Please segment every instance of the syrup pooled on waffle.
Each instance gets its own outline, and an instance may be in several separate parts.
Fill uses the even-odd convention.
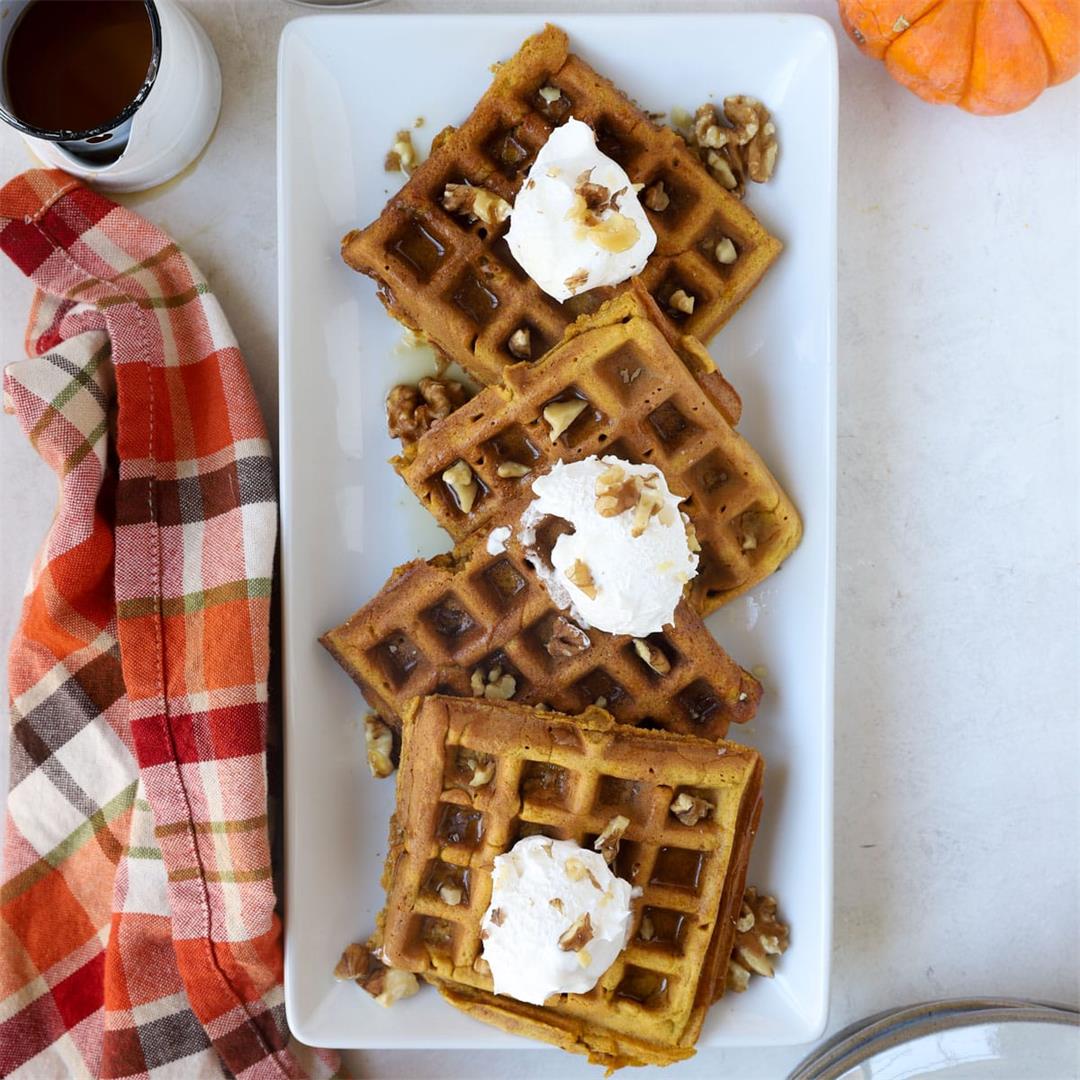
[[[596,454],[659,467],[692,523],[701,548],[699,570],[690,587],[690,603],[704,616],[772,574],[799,542],[802,526],[796,510],[751,445],[731,427],[738,417],[739,400],[694,339],[664,332],[657,307],[637,284],[590,316],[584,316],[569,328],[564,340],[539,361],[505,367],[501,385],[488,387],[405,447],[393,465],[424,505],[456,541],[516,520],[532,496],[532,481],[559,460],[573,461]],[[560,408],[575,414],[568,425],[558,432]],[[460,476],[472,482],[471,498],[461,499]]]
[[[486,1022],[578,1052],[608,1067],[669,1063],[691,1056],[709,1004],[723,992],[752,841],[761,812],[762,759],[756,751],[738,745],[616,725],[607,714],[594,708],[578,718],[542,712],[512,703],[432,697],[411,705],[405,716],[396,809],[384,878],[388,903],[381,924],[381,948],[388,963],[427,977],[453,1005]],[[611,869],[643,892],[634,903],[630,941],[591,992],[552,996],[542,1008],[496,994],[482,952],[481,921],[492,897],[492,861],[524,836],[540,833],[589,848],[618,814],[628,820]],[[703,808],[692,820],[678,811],[686,800]]]
[[[712,739],[723,738],[730,722],[742,723],[753,717],[763,692],[759,683],[724,652],[685,599],[678,604],[672,624],[642,640],[581,627],[555,605],[518,543],[511,542],[502,553],[489,554],[484,544],[473,543],[427,561],[417,560],[396,569],[380,593],[340,626],[327,632],[321,640],[384,720],[398,729],[411,698],[436,693],[509,700],[576,713],[598,703],[624,724],[644,724]],[[558,534],[538,533],[538,556],[549,552]]]
[[[431,154],[369,227],[346,234],[341,251],[348,266],[377,280],[379,297],[393,316],[412,329],[422,331],[434,346],[484,384],[498,382],[503,365],[540,356],[560,340],[567,325],[628,285],[595,289],[560,303],[548,296],[519,266],[505,243],[506,221],[459,212],[444,206],[448,185],[471,185],[511,204],[536,155],[554,128],[572,116],[593,128],[599,149],[621,165],[634,183],[644,184],[643,204],[659,241],[640,276],[672,327],[707,342],[745,300],[782,248],[743,204],[713,179],[676,131],[655,124],[619,90],[569,51],[566,33],[551,25],[527,40],[515,56],[497,68],[492,85],[460,128],[444,130],[436,139]]]

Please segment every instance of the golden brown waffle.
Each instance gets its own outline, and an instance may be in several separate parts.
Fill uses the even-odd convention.
[[[417,560],[398,568],[380,592],[345,623],[324,635],[321,641],[361,688],[372,707],[397,728],[410,698],[435,692],[469,696],[508,676],[513,682],[500,685],[518,703],[547,705],[573,714],[599,701],[624,724],[646,724],[714,739],[723,738],[730,722],[743,723],[754,715],[762,693],[760,684],[725,653],[684,599],[677,607],[673,624],[646,640],[671,666],[661,675],[640,657],[631,638],[588,629],[586,647],[549,645],[553,636],[566,639],[577,635],[557,632],[570,617],[556,607],[519,547],[512,543],[503,554],[490,555],[480,543],[428,561]],[[555,536],[538,537],[543,544],[553,544]]]
[[[575,718],[533,710],[510,703],[430,697],[411,705],[405,717],[396,809],[384,879],[388,896],[381,943],[388,963],[426,976],[455,1006],[489,1023],[581,1053],[606,1066],[665,1064],[690,1056],[708,1007],[723,990],[752,842],[761,811],[762,757],[743,746],[615,725],[608,714],[594,708]],[[480,921],[490,901],[492,861],[524,835],[537,832],[589,846],[617,813],[630,820],[612,869],[644,892],[635,906],[631,941],[590,993],[554,997],[541,1008],[495,994],[481,953]],[[709,802],[713,810],[695,826],[684,825],[671,813],[671,804],[682,792]],[[486,783],[470,787],[471,759],[485,766]],[[448,883],[461,889],[461,902],[451,907],[439,892]]]
[[[530,331],[533,358],[558,342],[567,324],[626,286],[592,290],[561,305],[542,291],[520,268],[505,242],[506,223],[492,226],[445,210],[440,202],[448,182],[483,186],[511,203],[536,154],[554,128],[572,115],[593,127],[600,149],[620,163],[633,181],[650,186],[662,180],[671,203],[662,211],[647,210],[659,242],[640,277],[675,326],[706,341],[731,317],[780,252],[781,245],[740,201],[721,188],[674,130],[656,125],[620,91],[569,51],[565,32],[549,25],[496,70],[492,85],[460,128],[445,130],[436,140],[432,153],[368,228],[345,235],[341,255],[351,267],[376,279],[380,298],[393,317],[427,335],[433,344],[483,383],[497,382],[502,366],[515,361],[507,342],[522,327]],[[668,299],[679,288],[695,299],[692,315],[670,309]],[[723,236],[732,240],[738,256],[729,266],[719,263],[714,252]],[[550,103],[538,92],[549,87],[560,89],[561,95]]]
[[[611,454],[636,463],[653,463],[662,470],[672,491],[681,496],[702,548],[698,573],[691,586],[691,602],[703,616],[753,586],[777,569],[802,537],[799,514],[752,447],[732,427],[727,417],[738,414],[737,404],[716,405],[726,398],[715,379],[703,388],[695,341],[665,336],[657,320],[656,306],[641,288],[633,288],[571,326],[564,340],[539,361],[505,367],[501,386],[488,387],[405,449],[392,463],[421,501],[456,541],[515,520],[532,496],[531,483],[556,461]],[[462,513],[453,491],[441,478],[446,469],[458,460],[468,463],[479,483],[479,494],[468,513]],[[577,398],[589,405],[554,444],[542,412],[549,403]],[[498,470],[509,461],[529,466],[524,477],[501,477]]]

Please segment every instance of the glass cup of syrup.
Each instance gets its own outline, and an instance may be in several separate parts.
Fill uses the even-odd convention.
[[[198,156],[212,133],[220,107],[220,68],[208,38],[193,17],[174,0],[0,0],[0,53],[3,77],[0,81],[0,118],[20,132],[40,159],[75,175],[93,180],[103,189],[121,191],[150,187],[168,180]]]

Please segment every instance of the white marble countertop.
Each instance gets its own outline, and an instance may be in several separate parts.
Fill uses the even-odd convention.
[[[836,705],[835,936],[830,1031],[873,1011],[922,999],[969,994],[1014,995],[1077,1002],[1078,989],[1078,696],[1078,400],[1080,265],[1080,80],[1049,92],[1021,115],[987,120],[919,102],[856,51],[840,27],[839,515]],[[187,0],[218,48],[224,75],[223,113],[213,143],[190,176],[153,194],[122,198],[170,232],[207,272],[244,348],[271,431],[276,428],[275,99],[277,38],[283,23],[305,11],[280,0]],[[55,487],[10,418],[0,419],[0,637],[11,638],[27,568],[52,515]],[[577,1059],[544,1050],[498,1054],[379,1052],[349,1054],[354,1075],[382,1077],[599,1076]],[[678,1076],[781,1077],[808,1049],[794,1048],[703,1053],[678,1069]],[[30,287],[7,260],[0,260],[0,363],[20,358]],[[20,140],[0,130],[0,179],[31,165]],[[514,4],[459,4],[460,9],[566,11],[581,4]],[[836,23],[833,4],[791,1],[756,6],[816,11]],[[380,10],[432,10],[449,4],[390,3]]]

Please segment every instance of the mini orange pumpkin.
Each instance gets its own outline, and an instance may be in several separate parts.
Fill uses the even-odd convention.
[[[971,112],[988,115],[1010,113],[1028,106],[1046,87],[1066,81],[1080,72],[1080,0],[838,0],[843,27],[865,54],[883,61],[892,78],[929,102],[955,105]]]

